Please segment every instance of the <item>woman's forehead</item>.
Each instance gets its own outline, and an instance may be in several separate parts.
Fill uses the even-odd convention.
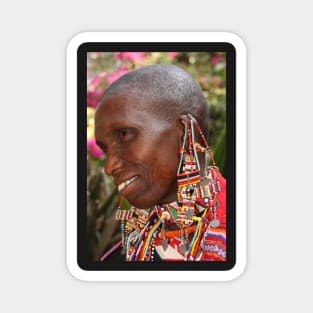
[[[104,111],[108,114],[114,115],[115,113],[124,114],[130,114],[134,112],[145,110],[148,111],[150,106],[150,102],[144,102],[140,96],[135,94],[128,94],[118,93],[105,97],[97,111]]]
[[[113,129],[128,128],[135,128],[139,130],[150,133],[162,131],[166,128],[170,126],[169,121],[166,121],[158,115],[154,114],[147,108],[137,104],[133,105],[129,102],[107,102],[98,110],[95,117],[95,121],[96,133],[103,133],[101,134],[110,133]]]

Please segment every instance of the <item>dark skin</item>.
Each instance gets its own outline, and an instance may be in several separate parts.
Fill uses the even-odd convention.
[[[184,128],[181,116],[174,118],[170,121],[165,121],[147,111],[147,103],[140,103],[133,94],[127,96],[117,94],[108,96],[97,110],[95,117],[95,135],[97,143],[106,155],[105,171],[107,175],[113,176],[115,185],[120,189],[120,193],[133,205],[140,209],[148,209],[159,203],[169,203],[177,200],[177,185],[176,176],[179,159],[179,152],[184,132]]]

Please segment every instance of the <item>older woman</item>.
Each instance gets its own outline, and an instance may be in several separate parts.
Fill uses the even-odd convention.
[[[222,261],[226,259],[225,206],[226,183],[214,163],[213,155],[207,143],[209,114],[207,104],[198,86],[191,76],[181,69],[172,65],[159,64],[132,71],[120,78],[107,89],[98,106],[95,116],[95,135],[98,145],[106,153],[105,173],[112,176],[120,194],[127,199],[132,206],[129,211],[118,210],[116,216],[121,223],[122,239],[114,248],[121,246],[126,261],[146,261],[157,260],[172,261],[215,260]],[[102,259],[113,257],[116,253],[113,248]],[[205,164],[209,155],[213,163],[212,167]]]

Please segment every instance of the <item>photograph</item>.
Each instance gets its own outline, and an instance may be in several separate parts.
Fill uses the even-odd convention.
[[[101,262],[109,264],[123,264],[128,261],[169,262],[223,262],[227,261],[226,192],[226,79],[227,75],[226,52],[222,51],[195,52],[181,51],[155,52],[110,52],[88,51],[86,75],[87,141],[87,205],[86,210],[87,226],[87,262]]]

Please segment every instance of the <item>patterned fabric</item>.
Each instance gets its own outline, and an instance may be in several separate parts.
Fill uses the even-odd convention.
[[[217,199],[219,202],[219,206],[216,218],[219,220],[220,224],[218,228],[209,227],[205,232],[202,239],[200,253],[193,261],[226,261],[226,181],[220,174],[221,191],[217,195]],[[156,239],[155,244],[155,249],[158,254],[162,260],[167,261],[185,261],[185,255],[181,253],[179,248],[181,244],[181,239],[178,237],[169,239],[168,247],[165,252],[162,247],[161,238]]]
[[[121,243],[126,251],[126,261],[153,261],[156,252],[162,261],[226,261],[226,181],[219,173],[221,191],[217,193],[216,198],[219,204],[218,208],[216,212],[216,216],[211,215],[209,210],[203,219],[210,222],[202,223],[200,221],[186,230],[191,230],[185,237],[180,235],[180,231],[178,231],[178,235],[168,238],[164,241],[164,223],[161,222],[160,215],[156,207],[150,211],[133,208],[127,211],[118,210],[115,217],[122,222],[123,239]],[[197,212],[206,212],[207,209],[202,208],[200,204],[197,204]],[[219,222],[219,226],[213,227],[215,223],[210,223],[213,219]],[[186,236],[188,237],[188,244],[186,249],[181,249],[186,243]],[[115,250],[105,253],[106,257]],[[170,206],[170,210],[176,205],[172,204]],[[120,247],[120,244],[116,244],[116,249]],[[103,256],[100,260],[106,260]]]

